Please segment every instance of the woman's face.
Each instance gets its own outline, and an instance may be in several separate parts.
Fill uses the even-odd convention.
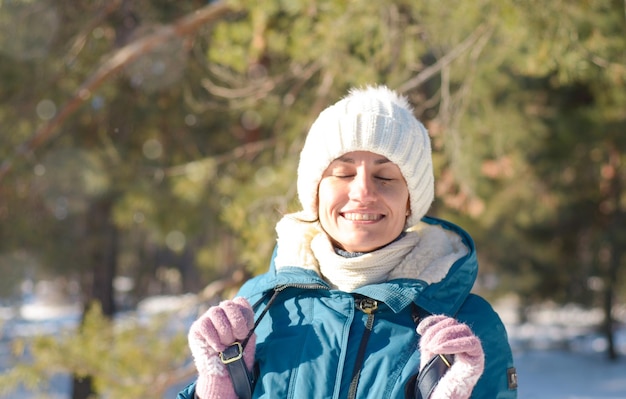
[[[320,223],[335,245],[349,252],[368,252],[386,245],[399,236],[403,229],[407,215],[409,195],[406,183],[398,166],[381,155],[364,151],[348,152],[331,163],[323,174],[318,188],[318,209]]]

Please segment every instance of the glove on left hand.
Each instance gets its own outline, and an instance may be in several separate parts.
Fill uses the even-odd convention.
[[[455,355],[454,361],[451,367],[440,380],[429,399],[469,399],[473,389],[484,370],[484,354],[480,340],[473,333],[469,327],[453,318],[441,315],[426,317],[417,327],[417,332],[422,336],[420,342],[421,360],[420,370],[424,367],[429,360],[438,355]]]

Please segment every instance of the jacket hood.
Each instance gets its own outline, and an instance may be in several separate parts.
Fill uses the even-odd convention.
[[[467,248],[467,253],[455,261],[451,266],[447,273],[445,278],[438,282],[427,285],[414,303],[433,314],[444,314],[452,316],[456,313],[469,294],[476,280],[478,269],[478,263],[476,254],[474,241],[468,233],[457,225],[443,220],[430,217],[424,217],[423,222],[433,225],[437,225],[449,232],[458,236]]]
[[[443,229],[447,237],[451,237],[463,245],[466,249],[461,256],[446,263],[438,264],[434,261],[429,270],[414,277],[406,274],[398,278],[391,278],[387,281],[379,283],[366,285],[355,289],[352,293],[366,296],[383,302],[396,312],[414,303],[431,314],[444,314],[452,316],[456,314],[462,304],[469,294],[476,279],[478,268],[474,243],[469,234],[455,224],[439,219],[431,217],[423,217],[422,222],[428,228],[434,228]],[[328,289],[333,289],[316,271],[296,266],[284,266],[277,269],[275,262],[278,245],[274,251],[268,272],[249,281],[242,288],[239,294],[252,298],[280,286],[292,286],[305,288]],[[432,275],[439,275],[435,279]]]

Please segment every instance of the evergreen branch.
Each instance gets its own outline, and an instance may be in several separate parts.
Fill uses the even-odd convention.
[[[408,80],[397,89],[399,91],[404,93],[418,87],[423,83],[441,71],[445,67],[452,63],[456,59],[458,58],[473,46],[481,37],[488,28],[484,25],[480,25],[462,42],[441,58],[434,64],[429,66],[421,71],[418,75]]]
[[[205,24],[218,19],[231,12],[232,8],[224,2],[214,2],[183,17],[172,24],[161,27],[152,33],[142,37],[117,50],[104,61],[100,66],[76,91],[60,110],[56,116],[38,128],[31,138],[17,147],[13,158],[8,158],[0,164],[0,182],[12,168],[14,159],[18,157],[26,157],[36,149],[52,139],[60,126],[86,101],[91,97],[92,93],[115,74],[129,64],[173,37],[180,37],[192,34]]]

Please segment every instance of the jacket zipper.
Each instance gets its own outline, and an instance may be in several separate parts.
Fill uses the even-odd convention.
[[[356,398],[356,394],[361,371],[364,361],[367,344],[372,331],[375,317],[374,313],[378,308],[378,304],[376,300],[369,298],[356,299],[355,304],[356,308],[364,312],[367,316],[364,333],[363,334],[355,362],[355,366],[352,377],[347,398],[352,399]]]
[[[287,288],[312,289],[316,289],[329,290],[329,287],[325,285],[317,283],[312,283],[308,284],[304,283],[288,283],[290,284],[285,284],[277,285],[274,289],[275,292],[280,292]]]
[[[378,302],[370,298],[360,298],[355,300],[355,305],[357,309],[367,314],[367,318],[364,331],[355,362],[355,366],[352,377],[347,399],[355,399],[361,371],[363,365],[368,341],[372,332],[375,317],[374,313],[378,308]],[[329,290],[328,286],[316,283],[306,284],[295,283],[291,284],[282,284],[274,287],[274,291],[265,308],[257,320],[252,331],[254,330],[280,292],[288,288],[311,289],[316,289]]]
[[[328,290],[329,288],[325,285],[313,283],[309,284],[301,284],[296,283],[292,284],[284,284],[278,285],[274,287],[273,292],[264,308],[256,319],[253,327],[250,331],[248,335],[242,343],[244,347],[247,343],[257,327],[263,318],[269,310],[275,299],[277,298],[278,294],[287,288],[314,289],[323,289]],[[257,309],[269,294],[269,291],[259,299],[252,307],[253,309]]]

